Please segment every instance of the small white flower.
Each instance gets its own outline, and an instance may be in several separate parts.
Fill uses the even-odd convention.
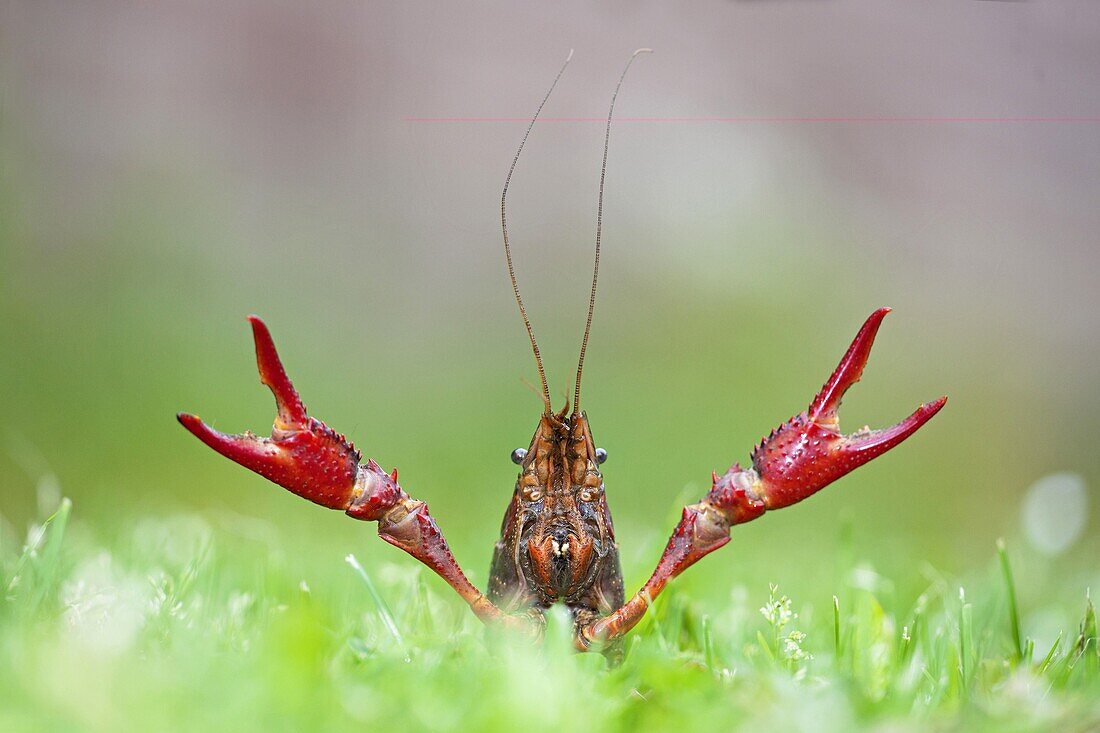
[[[805,651],[801,646],[806,637],[805,633],[796,630],[790,632],[784,640],[783,652],[786,659],[793,661],[800,661],[812,659],[812,655]]]
[[[798,618],[798,614],[792,610],[792,600],[787,595],[779,595],[778,585],[769,584],[770,595],[768,603],[759,609],[761,613],[773,628],[776,647],[776,653],[792,664],[810,659],[813,657],[801,647],[807,635],[799,630],[792,630],[783,637],[783,632],[786,626]]]
[[[769,602],[759,609],[761,613],[776,630],[782,630],[787,624],[799,616],[792,611],[791,599],[784,595],[777,598],[778,586],[771,584],[770,589],[770,597]]]

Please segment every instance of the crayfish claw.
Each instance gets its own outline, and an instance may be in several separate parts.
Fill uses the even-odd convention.
[[[282,364],[268,328],[261,318],[255,315],[249,315],[248,320],[252,327],[255,345],[258,369],[261,382],[272,390],[278,409],[276,428],[286,430],[304,426],[307,422],[307,415],[305,407],[287,374]]]
[[[198,417],[187,413],[179,413],[176,418],[185,428],[205,444],[217,452],[233,461],[271,479],[274,465],[277,461],[278,450],[269,445],[270,441],[259,437],[249,432],[237,435],[225,434],[209,426]]]
[[[308,416],[300,398],[283,368],[268,328],[258,316],[248,316],[253,332],[261,382],[270,388],[275,397],[278,409],[271,437],[261,437],[248,432],[241,434],[226,434],[212,428],[195,415],[180,412],[176,417],[186,429],[218,453],[304,498],[328,508],[348,510],[354,497],[360,454],[346,439],[319,420]]]
[[[198,438],[205,444],[221,454],[239,463],[259,459],[263,453],[258,440],[250,434],[235,436],[222,433],[204,423],[198,416],[182,412],[177,414],[177,420],[190,432]]]
[[[864,461],[869,460],[889,450],[907,438],[932,418],[947,403],[947,397],[943,396],[932,402],[923,404],[908,417],[889,428],[878,430],[865,429],[846,437],[848,452],[862,456],[867,456]]]
[[[531,631],[528,619],[504,613],[476,588],[461,570],[425,503],[411,498],[397,483],[397,470],[387,473],[372,459],[360,466],[361,455],[347,439],[316,418],[310,417],[285,371],[267,326],[256,316],[248,316],[253,331],[260,381],[272,390],[279,410],[269,438],[247,433],[232,435],[218,432],[193,414],[179,413],[176,418],[190,432],[215,451],[305,499],[328,508],[341,510],[355,519],[378,522],[379,536],[426,564],[457,591],[483,621]]]
[[[867,427],[846,436],[839,431],[838,409],[845,392],[860,379],[881,322],[890,309],[881,307],[867,319],[831,376],[805,412],[801,413],[774,430],[752,453],[753,467],[759,476],[758,492],[768,509],[781,508],[805,499],[839,478],[898,445],[931,419],[946,403],[946,397],[921,405],[913,414],[890,428],[875,431]]]
[[[810,419],[820,423],[837,422],[837,410],[846,391],[860,379],[878,331],[883,319],[892,310],[888,307],[883,307],[872,313],[866,320],[833,373],[811,403],[807,412]]]

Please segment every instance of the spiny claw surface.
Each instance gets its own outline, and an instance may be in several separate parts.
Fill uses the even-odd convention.
[[[752,464],[759,477],[757,492],[767,509],[780,508],[801,501],[849,472],[896,446],[916,431],[944,406],[946,397],[921,405],[911,416],[884,431],[865,429],[845,436],[838,430],[838,409],[845,393],[861,376],[879,327],[889,308],[880,308],[867,319],[832,375],[811,403],[808,410],[796,416],[773,431],[752,453]]]
[[[349,510],[357,496],[356,481],[359,471],[360,454],[344,437],[320,421],[308,416],[299,396],[285,372],[267,327],[258,316],[250,316],[261,382],[270,388],[275,397],[278,413],[270,437],[261,437],[248,432],[237,435],[224,434],[207,425],[195,415],[181,413],[177,416],[180,423],[204,443],[226,457],[303,497],[318,504],[335,509]],[[389,477],[376,467],[370,479],[381,481]]]
[[[272,390],[279,410],[270,437],[260,437],[248,432],[230,436],[211,428],[194,415],[180,413],[177,417],[182,425],[215,451],[304,498],[329,508],[342,510],[355,519],[377,521],[380,537],[426,564],[452,586],[482,620],[531,631],[527,618],[508,616],[480,593],[463,573],[424,502],[412,498],[399,486],[397,471],[386,474],[372,458],[360,466],[360,453],[341,435],[308,414],[283,367],[267,327],[257,316],[249,316],[254,336],[260,381]]]

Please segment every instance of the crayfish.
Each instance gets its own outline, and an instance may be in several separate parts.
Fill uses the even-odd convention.
[[[396,469],[387,473],[372,458],[363,463],[360,452],[343,436],[309,414],[284,370],[268,328],[259,317],[250,316],[261,382],[273,391],[278,411],[270,437],[222,434],[189,413],[177,415],[183,426],[215,451],[306,499],[358,519],[376,522],[379,537],[423,562],[456,591],[482,622],[539,638],[545,626],[545,611],[557,602],[565,605],[573,616],[575,648],[616,654],[620,639],[636,625],[669,582],[693,564],[730,541],[731,527],[803,500],[908,438],[945,406],[946,396],[924,405],[892,428],[844,434],[839,431],[838,411],[843,395],[861,376],[877,332],[889,308],[879,308],[867,318],[837,367],[806,410],[777,427],[752,451],[748,468],[735,463],[721,475],[713,473],[711,490],[697,503],[686,506],[649,580],[626,600],[619,556],[601,468],[608,454],[594,442],[586,412],[581,409],[581,375],[592,321],[598,277],[607,151],[615,102],[630,62],[619,79],[608,113],[601,170],[593,279],[572,402],[554,412],[540,352],[516,279],[509,240],[506,211],[508,186],[528,135],[570,59],[566,60],[528,126],[508,172],[501,198],[501,220],[507,266],[517,304],[531,344],[541,384],[542,413],[528,447],[511,452],[519,473],[493,554],[487,591],[477,589],[462,571],[427,506],[400,486]]]

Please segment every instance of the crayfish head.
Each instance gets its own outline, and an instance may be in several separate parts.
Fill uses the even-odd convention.
[[[586,594],[599,575],[604,561],[614,552],[614,539],[599,467],[607,453],[595,448],[585,413],[568,414],[568,405],[559,413],[544,413],[528,450],[522,455],[514,500],[519,510],[519,541],[516,559],[532,593],[545,603],[561,600],[570,602]]]

